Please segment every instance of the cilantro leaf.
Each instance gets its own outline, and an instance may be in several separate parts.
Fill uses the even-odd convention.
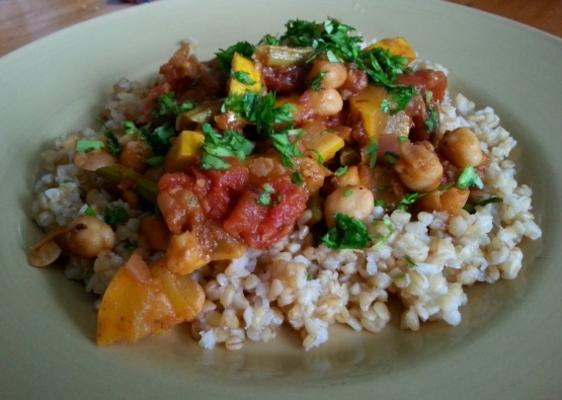
[[[142,137],[150,146],[154,155],[164,155],[168,150],[170,146],[170,139],[176,134],[174,126],[170,123],[166,123],[157,127],[151,131],[149,125],[145,125],[139,130]]]
[[[179,105],[174,98],[174,92],[168,92],[161,96],[156,99],[156,106],[152,114],[156,117],[174,117],[183,112],[189,111],[196,106],[191,102],[187,101]]]
[[[346,197],[350,197],[353,193],[353,189],[349,188],[347,189],[343,192],[343,196]]]
[[[261,192],[257,201],[257,204],[264,206],[267,206],[271,204],[271,194],[275,192],[274,187],[270,184],[267,183],[262,186],[262,192]]]
[[[126,120],[122,122],[122,127],[126,134],[134,135],[138,135],[140,132],[134,122]]]
[[[75,146],[75,150],[79,152],[89,152],[91,151],[103,149],[105,146],[103,141],[95,139],[79,139],[78,141],[77,139]]]
[[[288,167],[292,168],[296,167],[294,163],[293,158],[302,156],[302,154],[295,143],[291,139],[292,133],[291,135],[291,130],[284,130],[284,131],[273,133],[270,136],[273,146],[281,155],[283,164]]]
[[[399,158],[398,154],[388,151],[384,153],[383,157],[386,163],[391,164],[389,165],[394,165],[398,159]]]
[[[462,190],[465,190],[475,185],[478,189],[483,189],[484,185],[481,179],[473,166],[466,166],[461,172],[457,180],[456,187]]]
[[[115,226],[127,220],[130,217],[124,207],[118,204],[109,205],[105,208],[104,213],[104,221],[110,225]]]
[[[374,168],[376,164],[377,160],[378,147],[378,143],[373,141],[368,145],[366,149],[366,153],[368,156],[368,164],[370,168]]]
[[[107,138],[106,143],[105,143],[110,154],[114,156],[118,156],[119,155],[121,151],[121,147],[119,142],[117,138],[111,130],[107,129],[106,129],[103,135]]]
[[[488,204],[495,203],[499,203],[503,202],[503,199],[499,197],[489,197],[491,198],[477,200],[472,202],[467,202],[463,208],[468,212],[473,215],[476,211],[476,207],[479,207],[484,206]]]
[[[235,52],[245,57],[250,57],[254,54],[255,46],[250,43],[246,41],[240,41],[225,49],[219,49],[219,51],[215,53],[217,59],[221,65],[226,71],[230,70],[231,66],[231,62]]]
[[[275,36],[270,34],[267,34],[261,38],[258,44],[263,45],[273,45],[275,46],[280,44],[280,40]]]
[[[348,166],[343,166],[336,169],[336,171],[334,173],[335,176],[338,177],[342,176],[346,174],[348,170]]]
[[[338,213],[335,217],[335,226],[328,231],[322,238],[322,242],[328,247],[334,249],[362,249],[367,247],[370,240],[366,225],[361,221],[345,214]]]
[[[303,179],[301,175],[298,171],[294,171],[291,175],[291,181],[296,185],[300,186],[304,183]]]
[[[155,156],[148,158],[145,162],[148,166],[153,167],[159,166],[163,164],[164,161],[164,157],[160,155],[159,156]]]
[[[84,215],[89,216],[96,216],[97,214],[97,213],[96,209],[89,205],[88,205],[84,212]]]
[[[221,159],[227,157],[234,157],[243,160],[253,151],[254,144],[236,131],[232,130],[227,130],[221,135],[208,123],[202,124],[202,131],[205,136],[205,141],[202,147],[202,156],[201,160],[203,169],[227,169],[231,164]]]
[[[255,82],[246,71],[232,71],[231,76],[235,79],[241,83],[245,85],[253,85]]]
[[[408,209],[408,207],[415,203],[419,198],[421,195],[418,193],[414,192],[406,194],[402,199],[401,199],[396,207],[396,209],[400,210],[404,210],[404,211]]]
[[[311,89],[316,91],[320,90],[322,82],[324,78],[327,73],[326,71],[322,71],[319,73],[311,80],[310,85]]]

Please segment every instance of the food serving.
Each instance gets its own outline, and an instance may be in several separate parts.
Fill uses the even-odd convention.
[[[423,322],[440,320],[451,325],[460,324],[466,285],[516,278],[522,266],[521,240],[542,236],[531,212],[532,189],[515,181],[516,164],[507,157],[516,144],[490,107],[479,110],[465,96],[449,94],[446,68],[420,59],[404,37],[386,38],[366,45],[355,29],[332,18],[321,22],[290,20],[283,35],[265,35],[256,45],[243,40],[217,52],[212,61],[200,62],[189,43],[182,44],[151,83],[143,84],[122,79],[116,85],[100,117],[100,128],[83,130],[55,140],[42,154],[42,164],[34,185],[33,217],[46,236],[30,250],[29,261],[34,266],[64,265],[66,277],[84,282],[88,291],[97,295],[97,344],[132,342],[187,322],[202,348],[212,348],[222,342],[228,351],[240,349],[246,341],[269,341],[284,324],[298,332],[306,350],[328,341],[328,327],[337,322],[357,331],[379,332],[390,322],[389,297],[401,300],[400,326],[415,331]]]

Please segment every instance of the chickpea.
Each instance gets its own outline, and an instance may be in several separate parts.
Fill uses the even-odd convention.
[[[357,166],[351,166],[347,169],[346,173],[341,176],[335,178],[335,183],[338,187],[351,186],[359,185],[360,181],[359,170]]]
[[[91,216],[80,216],[69,225],[69,231],[65,237],[65,243],[71,253],[87,258],[93,258],[103,251],[111,250],[115,243],[115,234],[109,225],[95,217]]]
[[[451,215],[457,215],[466,203],[468,199],[470,192],[469,190],[462,190],[453,187],[443,191],[436,190],[431,192],[420,198],[417,204],[423,211],[445,211]]]
[[[322,59],[317,59],[310,70],[308,77],[310,81],[317,77],[321,72],[325,73],[321,82],[321,88],[332,88],[336,89],[342,86],[345,82],[347,78],[347,70],[344,64],[338,63],[332,63],[326,60]]]
[[[314,90],[309,90],[306,92],[309,96],[310,106],[311,110],[316,114],[322,116],[327,116],[334,115],[341,111],[343,107],[343,101],[338,91],[332,88],[327,88],[316,91]]]
[[[429,142],[424,141],[416,143],[405,142],[400,145],[400,156],[395,165],[395,170],[406,187],[413,191],[422,192],[428,192],[437,188],[439,185],[443,175],[443,168],[432,146]]]
[[[328,226],[333,226],[336,214],[341,213],[362,220],[366,219],[370,214],[374,207],[374,197],[372,192],[363,186],[346,186],[335,189],[331,194],[327,196],[324,207],[325,218]]]
[[[119,163],[138,172],[143,172],[147,167],[145,162],[150,156],[151,152],[149,147],[144,143],[140,141],[136,140],[130,140],[124,145],[119,158]]]
[[[441,146],[444,155],[448,159],[458,168],[464,168],[468,166],[478,166],[483,160],[483,154],[481,149],[479,140],[471,130],[467,128],[459,128],[444,135]]]
[[[95,150],[97,151],[85,152],[80,152],[76,153],[73,160],[74,164],[80,168],[90,171],[94,171],[100,168],[115,164],[116,162],[115,158],[110,154],[102,150]]]

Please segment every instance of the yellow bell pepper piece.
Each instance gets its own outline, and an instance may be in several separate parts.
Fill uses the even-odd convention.
[[[316,156],[322,163],[329,160],[334,157],[336,153],[344,147],[345,143],[343,139],[335,133],[329,132],[324,132],[318,135],[315,135],[309,139],[305,139],[305,143],[307,150],[313,153],[312,156]]]
[[[405,57],[409,62],[413,61],[416,57],[416,53],[408,42],[404,37],[397,37],[393,38],[388,38],[382,39],[373,44],[369,46],[365,49],[367,51],[376,48],[380,48],[388,50],[392,55]]]
[[[381,103],[388,94],[384,88],[370,85],[349,99],[351,113],[357,115],[362,121],[365,132],[371,139],[377,139],[384,131],[387,121],[387,115],[381,108]]]
[[[238,95],[250,92],[259,92],[262,88],[261,76],[260,72],[256,67],[253,61],[240,55],[236,52],[233,57],[231,65],[232,75],[229,82],[229,95]],[[241,73],[254,83],[244,83],[238,80],[235,75],[237,73]]]
[[[166,171],[177,171],[182,169],[198,152],[204,142],[204,136],[201,132],[184,130],[176,139],[166,156],[164,166]]]

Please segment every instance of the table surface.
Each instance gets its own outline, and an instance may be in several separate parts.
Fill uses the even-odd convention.
[[[48,34],[89,18],[108,13],[132,6],[116,0],[0,0],[0,56],[25,44]],[[553,34],[562,37],[562,0],[451,0],[452,2],[494,13],[535,27]]]

